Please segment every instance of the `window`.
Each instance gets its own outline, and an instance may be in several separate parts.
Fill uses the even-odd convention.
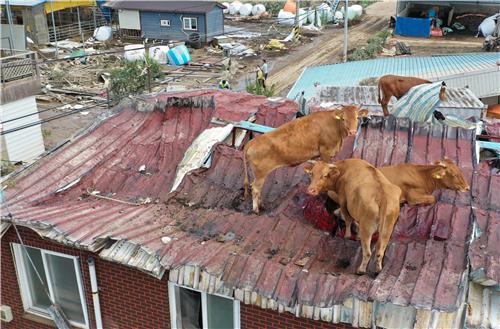
[[[211,294],[179,286],[173,283],[169,282],[169,294],[171,321],[172,328],[181,329],[201,329],[207,328],[230,329],[240,327],[240,318],[239,301],[226,297]]]
[[[197,30],[197,18],[194,18],[186,17],[184,18],[183,19],[183,29],[186,30]]]
[[[72,256],[36,248],[26,247],[26,250],[32,261],[51,297],[62,309],[72,325],[79,327],[88,328],[88,323],[87,313],[81,276],[78,257]],[[20,289],[24,307],[26,311],[35,314],[50,318],[47,308],[51,305],[51,301],[47,295],[42,284],[26,254],[23,247],[18,244],[12,244],[12,248],[19,280]]]
[[[160,26],[165,27],[170,27],[170,20],[162,20],[164,19],[160,20]]]

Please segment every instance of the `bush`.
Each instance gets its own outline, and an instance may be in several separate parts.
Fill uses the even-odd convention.
[[[265,88],[264,88],[258,83],[256,82],[254,83],[246,86],[246,91],[249,93],[256,95],[263,95],[267,97],[270,97],[274,95],[275,91],[275,86],[274,84],[269,87]]]
[[[158,78],[161,74],[161,65],[157,62],[148,56],[147,55],[145,61],[130,61],[122,60],[120,68],[111,71],[110,80],[110,91],[113,97],[122,97],[131,94],[135,94],[143,91],[146,89],[148,82],[148,66],[151,73],[151,79]]]
[[[378,32],[372,37],[367,40],[367,46],[359,48],[349,55],[348,56],[348,61],[356,61],[361,60],[372,59],[376,57],[383,49],[386,44],[386,40],[391,34],[387,29]]]

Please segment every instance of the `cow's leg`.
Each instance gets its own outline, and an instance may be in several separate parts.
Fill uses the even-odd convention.
[[[329,190],[327,193],[330,198],[331,199],[338,204],[339,203],[338,200],[338,196],[336,192],[335,191]]]
[[[411,189],[406,192],[406,200],[408,204],[408,205],[412,206],[428,204],[431,205],[436,203],[436,199],[433,195],[429,194],[422,190],[416,189]]]
[[[390,100],[391,96],[387,96],[385,94],[381,100],[381,106],[383,110],[384,116],[389,116],[390,114],[390,112],[388,110],[388,104]]]
[[[393,231],[394,226],[399,215],[399,210],[398,212],[388,216],[384,219],[379,219],[385,221],[390,221],[379,231],[379,237],[376,248],[376,273],[382,272],[383,264],[383,259],[389,241]]]
[[[265,180],[265,175],[264,177],[260,177],[255,179],[252,184],[252,191],[253,207],[253,211],[257,214],[259,214],[259,208],[260,210],[262,204],[261,199],[261,193]]]
[[[359,233],[363,256],[362,261],[357,270],[357,274],[362,274],[366,273],[367,266],[371,257],[371,248],[370,246],[371,242],[371,238],[373,234],[376,230],[376,225],[369,225],[372,223],[366,223],[366,225],[359,225]]]
[[[320,157],[322,161],[329,163],[332,157],[333,149],[328,147],[322,146],[320,146],[319,149]]]
[[[345,223],[346,227],[344,238],[346,239],[350,239],[352,234],[351,233],[351,225],[354,220],[350,215],[346,207],[345,206],[341,206],[340,211],[343,219]]]

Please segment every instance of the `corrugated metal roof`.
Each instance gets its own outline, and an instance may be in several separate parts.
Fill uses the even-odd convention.
[[[316,95],[311,98],[308,102],[309,107],[321,107],[326,108],[338,105],[361,104],[373,114],[382,115],[382,109],[378,101],[378,88],[375,86],[357,86],[353,87],[337,86],[318,86]],[[449,114],[465,119],[473,117],[477,119],[481,119],[483,110],[487,107],[469,90],[464,88],[447,88],[446,93],[446,100],[442,102],[436,107],[446,115]],[[390,111],[396,99],[392,98],[388,106]]]
[[[308,183],[301,166],[278,169],[269,176],[263,190],[266,210],[262,216],[252,215],[250,201],[243,201],[242,153],[222,143],[215,147],[210,169],[200,168],[187,175],[174,193],[168,194],[178,165],[192,141],[208,126],[213,116],[236,122],[256,113],[256,123],[275,126],[292,119],[297,109],[296,103],[280,100],[273,102],[246,94],[202,91],[183,95],[190,97],[172,100],[167,94],[147,100],[147,104],[167,104],[164,111],[147,112],[126,108],[68,146],[41,161],[37,168],[18,180],[8,191],[8,207],[18,224],[32,228],[45,237],[65,244],[98,252],[105,259],[134,267],[158,277],[168,270],[171,281],[206,291],[232,296],[246,303],[328,322],[346,322],[363,327],[433,328],[458,327],[463,319],[468,276],[467,255],[473,220],[472,196],[492,190],[482,179],[472,179],[474,168],[474,132],[454,128],[414,123],[404,119],[374,117],[361,131],[356,142],[350,138],[338,158],[353,157],[363,158],[378,166],[406,162],[427,163],[446,156],[458,162],[472,185],[472,194],[443,191],[437,193],[438,204],[425,207],[403,207],[385,257],[384,270],[376,277],[354,275],[354,271],[361,258],[361,250],[358,242],[331,236],[313,227],[303,219],[303,206],[312,199],[304,193]],[[144,204],[136,206],[89,196],[86,191],[100,190],[100,195],[124,201]],[[76,180],[75,185],[60,193],[54,192]],[[146,167],[144,174],[137,171],[144,163]],[[211,102],[207,96],[215,96],[215,108]],[[143,203],[148,196],[152,203]]]
[[[214,7],[225,8],[223,5],[215,1],[197,1],[193,0],[173,1],[148,1],[114,0],[106,3],[105,6],[115,9],[121,9],[147,11],[165,12],[186,13],[206,13],[212,10]]]
[[[46,2],[46,0],[9,0],[10,7],[11,6],[25,6],[30,7],[38,5]],[[5,5],[5,0],[0,0],[0,5]]]
[[[293,99],[303,90],[307,99],[315,95],[314,83],[318,82],[322,85],[339,86],[357,86],[361,80],[372,77],[378,77],[388,74],[422,77],[434,81],[445,80],[449,77],[453,77],[449,82],[454,82],[459,74],[462,78],[458,83],[466,82],[477,97],[485,97],[489,95],[482,95],[481,91],[487,90],[489,94],[492,87],[497,89],[497,94],[500,94],[500,87],[498,83],[500,79],[500,72],[496,62],[500,59],[500,53],[471,53],[473,54],[442,55],[419,57],[395,57],[316,66],[305,68],[303,72],[288,94],[288,98]],[[486,73],[483,79],[476,79],[474,74],[479,71]],[[456,85],[452,83],[449,87],[465,87],[465,85]]]

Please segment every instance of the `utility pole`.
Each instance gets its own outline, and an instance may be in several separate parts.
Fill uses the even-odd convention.
[[[300,4],[300,0],[296,0],[296,5],[295,22],[295,26],[299,27],[299,12]]]
[[[347,62],[348,41],[348,0],[345,0],[344,11],[344,37],[343,58],[343,62]]]
[[[55,22],[55,19],[53,6],[52,3],[54,2],[50,2],[51,10],[51,14],[53,30],[54,38],[56,53],[56,58],[58,58],[58,45],[57,34]]]
[[[9,42],[11,55],[13,55],[13,49],[15,48],[14,44],[13,31],[13,25],[11,9],[10,5],[9,0],[7,0],[5,1],[7,17],[9,29],[9,38],[10,38]]]

